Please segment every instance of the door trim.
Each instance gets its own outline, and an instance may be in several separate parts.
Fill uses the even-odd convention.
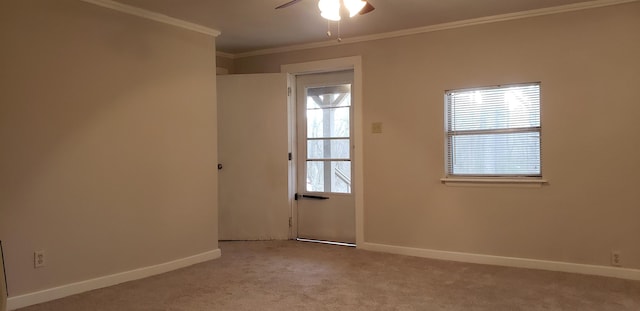
[[[295,118],[295,78],[296,75],[347,70],[353,70],[354,78],[352,91],[354,98],[353,105],[354,129],[353,136],[355,148],[354,153],[354,185],[353,190],[355,197],[356,241],[357,248],[365,242],[364,235],[364,205],[363,160],[363,118],[362,63],[361,56],[352,56],[348,57],[322,60],[301,63],[287,64],[281,66],[281,72],[288,74],[289,87],[292,89],[291,94],[288,98],[289,111],[294,113],[290,115],[289,136],[290,140],[289,144],[290,152],[294,152],[295,140],[295,127],[292,127],[291,118]],[[291,215],[293,220],[291,233],[293,238],[297,237],[296,210],[294,207],[295,183],[294,178],[292,188],[290,180],[289,195],[290,205],[292,210]],[[291,176],[295,176],[295,164]]]

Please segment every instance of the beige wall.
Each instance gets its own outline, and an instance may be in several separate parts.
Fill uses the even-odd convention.
[[[166,262],[217,249],[216,109],[214,39],[208,36],[128,15],[75,0],[38,1],[18,0],[0,2],[0,104],[0,237],[3,241],[10,294],[14,296],[65,284]],[[33,251],[46,250],[47,267],[33,269]]]
[[[370,242],[431,249],[602,265],[609,265],[611,249],[620,250],[624,267],[640,268],[639,225],[640,127],[640,2],[630,4],[454,29],[356,44],[236,59],[235,66],[236,73],[277,72],[282,64],[358,55],[363,58],[364,168],[364,213],[365,241]],[[443,92],[450,89],[532,81],[542,81],[542,171],[549,184],[539,188],[507,187],[455,187],[444,185],[439,180],[444,175]],[[384,134],[370,134],[371,122],[383,122]]]

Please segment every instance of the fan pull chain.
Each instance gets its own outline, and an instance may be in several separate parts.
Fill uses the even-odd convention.
[[[340,27],[340,23],[341,23],[339,19],[337,27],[338,29],[337,41],[340,42],[342,41]]]
[[[326,33],[328,37],[331,37],[332,35],[331,31],[331,27],[330,20],[327,20],[327,33]]]

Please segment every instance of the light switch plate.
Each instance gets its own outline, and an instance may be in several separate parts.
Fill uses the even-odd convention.
[[[383,132],[382,126],[382,122],[373,122],[372,125],[372,133],[378,134]]]

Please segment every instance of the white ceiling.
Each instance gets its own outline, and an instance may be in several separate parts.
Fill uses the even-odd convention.
[[[305,0],[293,6],[278,10],[273,9],[289,0],[117,0],[120,2],[212,28],[223,32],[216,41],[218,50],[227,53],[240,53],[269,48],[332,40],[326,37],[327,21],[321,18],[317,6],[317,0]],[[344,18],[341,24],[341,38],[348,38],[426,26],[490,16],[585,2],[589,0],[368,0],[377,8],[372,12],[352,19]],[[335,23],[332,27],[333,34],[337,33]]]

